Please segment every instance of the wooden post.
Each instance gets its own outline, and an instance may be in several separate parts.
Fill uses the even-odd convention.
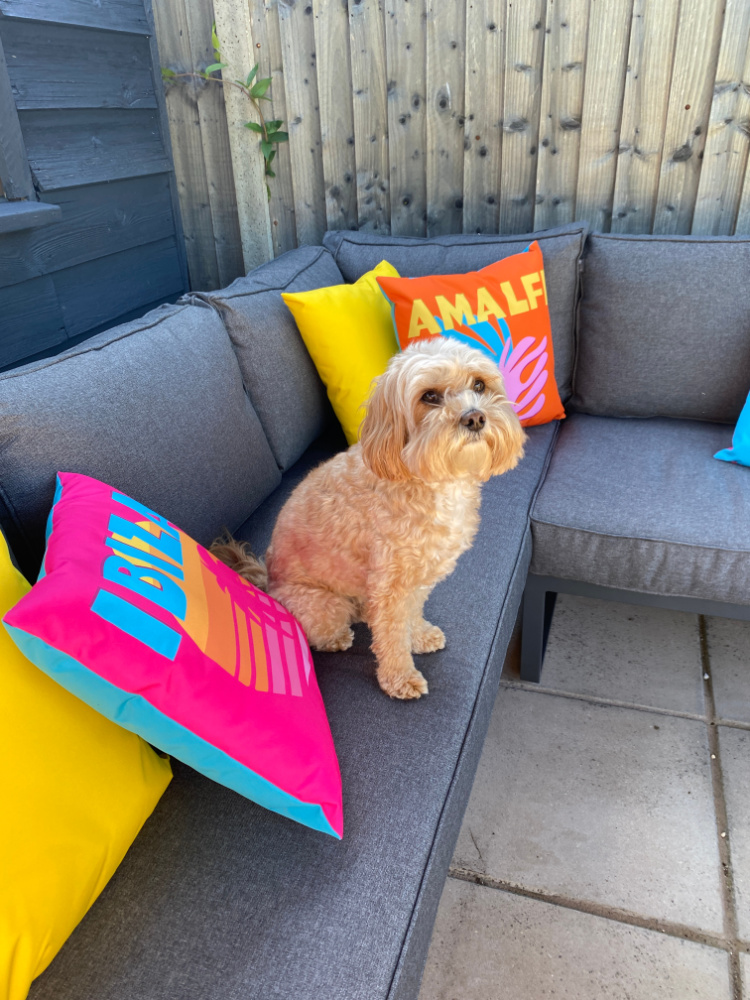
[[[255,120],[255,111],[245,95],[235,87],[225,86],[225,101],[244,265],[247,271],[271,258],[273,254],[268,198],[263,157],[259,148],[258,135],[244,127],[246,122]],[[225,79],[244,79],[258,60],[252,37],[249,10],[245,0],[215,0],[216,29],[220,44],[223,60],[230,65],[222,72]]]

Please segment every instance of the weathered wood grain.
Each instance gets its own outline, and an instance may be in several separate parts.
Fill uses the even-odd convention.
[[[619,139],[632,12],[632,0],[591,0],[586,73],[584,92],[576,199],[576,218],[588,222],[593,229],[606,232],[610,229],[618,157]]]
[[[507,7],[503,111],[503,139],[500,194],[499,224],[501,233],[523,233],[533,229],[536,184],[543,57],[545,34],[545,0],[515,0]]]
[[[62,188],[169,171],[171,166],[162,142],[157,111],[149,109],[71,109],[63,116],[56,110],[20,111],[19,116],[31,170],[42,191],[50,191]]]
[[[312,0],[278,0],[278,12],[290,137],[289,146],[292,165],[297,241],[301,244],[319,244],[326,227],[325,192],[316,69],[317,64],[313,20]]]
[[[427,202],[426,182],[425,9],[424,0],[385,0],[385,28],[388,84],[387,89],[388,143],[390,178],[391,231],[394,235],[424,236],[426,232]]]
[[[743,187],[750,142],[750,4],[743,0],[727,0],[707,136],[692,226],[692,232],[725,235],[733,233]]]
[[[749,158],[746,168],[744,180],[734,232],[738,235],[745,235],[750,234],[750,160]]]
[[[61,219],[51,225],[25,232],[18,232],[0,237],[0,287],[5,287],[117,252],[160,240],[174,235],[174,225],[168,178],[166,174],[69,189],[48,196],[61,211]]]
[[[190,284],[194,289],[214,289],[220,287],[217,242],[213,226],[207,167],[204,158],[198,102],[205,90],[219,85],[186,79],[168,85],[166,100],[167,113],[172,143],[178,194],[184,234]],[[190,73],[206,66],[197,67],[194,62],[187,18],[185,0],[156,0],[154,7],[161,64],[177,73]],[[242,249],[238,231],[234,239],[235,251]]]
[[[548,5],[543,73],[534,223],[535,230],[562,225],[575,219],[577,182],[580,144],[590,0],[558,0]]]
[[[635,0],[632,17],[628,65],[626,77],[611,227],[611,232],[628,233],[651,233],[659,181],[666,118],[680,0]]]
[[[358,204],[358,229],[389,234],[391,226],[389,181],[388,118],[387,100],[388,82],[386,67],[385,13],[383,0],[353,0],[349,6],[354,125]]]
[[[17,108],[154,108],[157,104],[152,80],[149,44],[147,38],[121,33],[86,29],[65,25],[49,25],[42,31],[37,23],[26,21],[9,21],[2,24],[0,31]]]
[[[0,40],[0,176],[2,180],[4,196],[10,199],[34,199],[35,195],[23,137],[14,101],[10,79],[2,43]]]
[[[437,235],[462,231],[463,218],[464,116],[466,4],[461,0],[447,4],[440,0],[426,0],[426,109],[427,159],[426,167],[427,199],[427,235]]]
[[[681,234],[690,233],[708,125],[723,17],[724,0],[682,0],[680,10],[658,193],[653,228],[654,233]]]
[[[3,198],[0,202],[0,234],[14,233],[23,230],[32,230],[52,224],[60,218],[61,212],[59,206],[46,204],[42,202],[25,200],[10,202]],[[0,271],[0,281],[2,281],[2,275]]]
[[[351,79],[348,6],[346,0],[320,4],[314,9],[313,20],[315,40],[323,167],[326,201],[326,216],[327,228],[332,230],[357,228],[358,220],[354,125],[351,88],[341,83]]]
[[[463,199],[463,233],[494,233],[498,231],[503,109],[503,83],[505,48],[505,0],[469,0],[466,4],[466,40]]]
[[[0,0],[0,20],[3,16],[30,19],[36,21],[76,25],[132,33],[149,34],[149,25],[142,0],[107,0],[106,4],[98,0]]]
[[[67,339],[61,309],[52,279],[46,276],[16,285],[0,289],[0,367],[11,365],[31,355],[63,343]]]
[[[227,122],[224,86],[214,83],[202,88],[186,87],[186,97],[195,101],[203,161],[208,191],[208,198],[218,271],[218,285],[212,287],[224,287],[245,272],[241,233],[232,165],[232,155]],[[214,60],[211,42],[211,30],[214,16],[213,5],[209,0],[199,4],[184,0],[191,65],[202,70]]]
[[[246,272],[273,257],[273,250],[264,161],[260,151],[258,136],[244,126],[257,117],[246,95],[230,84],[224,86],[224,95],[244,265]],[[245,0],[214,0],[216,27],[223,59],[229,65],[221,72],[225,80],[245,80],[257,59]]]
[[[184,286],[174,237],[104,257],[53,274],[52,278],[62,312],[68,337],[75,337],[94,328],[116,323],[123,315],[131,311],[134,303],[148,304],[171,297],[178,297]],[[108,294],[92,298],[91,289],[105,289]]]
[[[270,90],[271,101],[269,105],[272,119],[284,122],[283,129],[288,131],[289,118],[287,108],[284,82],[282,53],[276,0],[250,0],[253,31],[259,65],[259,77],[272,79]],[[269,185],[271,195],[269,205],[274,254],[278,255],[297,246],[291,154],[288,143],[281,145],[272,166],[277,177],[271,179]]]

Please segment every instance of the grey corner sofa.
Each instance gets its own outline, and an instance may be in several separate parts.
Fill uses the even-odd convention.
[[[741,610],[747,598],[750,473],[705,457],[727,443],[742,401],[743,366],[750,382],[750,303],[745,286],[734,284],[734,298],[714,302],[728,313],[712,332],[714,347],[724,351],[729,378],[701,335],[690,333],[704,374],[695,377],[696,355],[663,353],[660,345],[678,297],[695,298],[690,254],[715,262],[716,281],[747,267],[748,244],[741,241],[620,242],[587,235],[584,225],[540,233],[550,300],[557,381],[570,415],[563,423],[530,428],[525,458],[517,469],[485,486],[478,540],[430,600],[428,615],[447,632],[447,649],[421,658],[431,693],[416,703],[392,702],[378,690],[365,628],[347,653],[315,654],[315,665],[343,772],[345,833],[341,843],[266,811],[174,760],[174,780],[101,896],[29,995],[37,1000],[415,1000],[435,914],[485,735],[507,645],[527,587],[531,660],[541,663],[547,593],[576,582],[653,595],[674,590],[667,555],[608,555],[610,575],[597,575],[604,560],[577,537],[589,530],[622,544],[638,538],[697,549],[704,558],[684,580],[702,583],[690,596]],[[279,293],[351,281],[386,257],[406,276],[471,270],[526,248],[531,236],[460,236],[420,240],[346,232],[326,234],[324,246],[295,249],[218,292],[195,293],[53,358],[0,375],[0,524],[23,571],[33,579],[42,557],[45,521],[58,469],[92,474],[143,500],[206,544],[225,527],[263,552],[282,502],[309,469],[344,446],[321,383]],[[687,542],[655,535],[664,486],[653,487],[655,473],[676,493],[698,488],[698,499],[677,511],[692,528]],[[652,314],[623,328],[624,319],[643,308],[643,288],[652,292]],[[639,382],[631,376],[645,341],[653,352]],[[653,413],[651,378],[673,409]],[[704,495],[720,510],[709,525],[699,518]],[[654,297],[667,280],[680,280],[680,292]],[[692,330],[693,305],[680,305],[682,322]],[[676,556],[674,574],[689,572]]]

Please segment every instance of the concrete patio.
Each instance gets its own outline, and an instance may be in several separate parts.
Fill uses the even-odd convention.
[[[518,673],[518,635],[511,645],[480,765],[438,914],[419,1000],[534,1000],[551,997],[579,1000],[739,1000],[750,995],[750,704],[750,624],[561,595],[558,600],[540,687],[522,683]]]

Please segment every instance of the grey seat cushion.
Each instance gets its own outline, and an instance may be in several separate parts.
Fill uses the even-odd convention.
[[[343,283],[343,278],[330,253],[321,247],[304,246],[291,251],[237,279],[226,289],[208,293],[192,293],[184,298],[189,301],[201,300],[218,311],[232,340],[245,384],[280,468],[287,470],[334,419],[325,388],[309,355],[292,316],[281,297],[281,292],[304,291]]]
[[[564,423],[547,475],[532,510],[533,572],[605,586],[671,596],[693,597],[738,604],[750,604],[750,470],[713,459],[713,453],[731,442],[732,427],[698,422],[663,419],[629,420],[574,414]]]
[[[44,550],[45,523],[52,503],[57,471],[79,472],[98,478],[157,510],[205,545],[226,527],[237,528],[280,481],[280,474],[258,419],[245,392],[237,362],[220,319],[208,307],[162,306],[140,319],[95,336],[63,354],[0,375],[0,523],[23,573],[35,580]]]
[[[594,415],[629,417],[669,417],[729,423],[737,420],[750,386],[750,237],[633,236],[592,233],[588,240],[584,261],[583,289],[580,307],[579,340],[572,407]]]
[[[346,281],[354,281],[385,258],[405,277],[416,277],[434,274],[462,273],[484,267],[498,260],[524,251],[533,240],[538,240],[543,254],[555,358],[555,376],[563,403],[570,394],[575,354],[575,315],[578,298],[580,266],[587,230],[584,223],[576,223],[561,228],[523,235],[472,234],[421,238],[386,236],[363,232],[338,231],[325,233],[323,243],[333,254]]]
[[[516,470],[486,486],[479,535],[473,549],[462,557],[454,574],[434,591],[426,612],[448,634],[447,650],[420,658],[430,682],[430,694],[416,703],[393,702],[378,690],[367,631],[358,627],[354,648],[345,653],[315,654],[315,665],[342,768],[345,831],[341,842],[285,820],[175,762],[174,780],[99,900],[31,991],[30,1000],[288,1000],[415,1000],[436,909],[496,693],[503,655],[513,628],[530,554],[528,511],[546,462],[555,426],[531,428],[527,457]],[[281,488],[261,507],[242,533],[260,552],[266,547],[277,511],[292,486],[326,451],[319,448],[286,476]]]

